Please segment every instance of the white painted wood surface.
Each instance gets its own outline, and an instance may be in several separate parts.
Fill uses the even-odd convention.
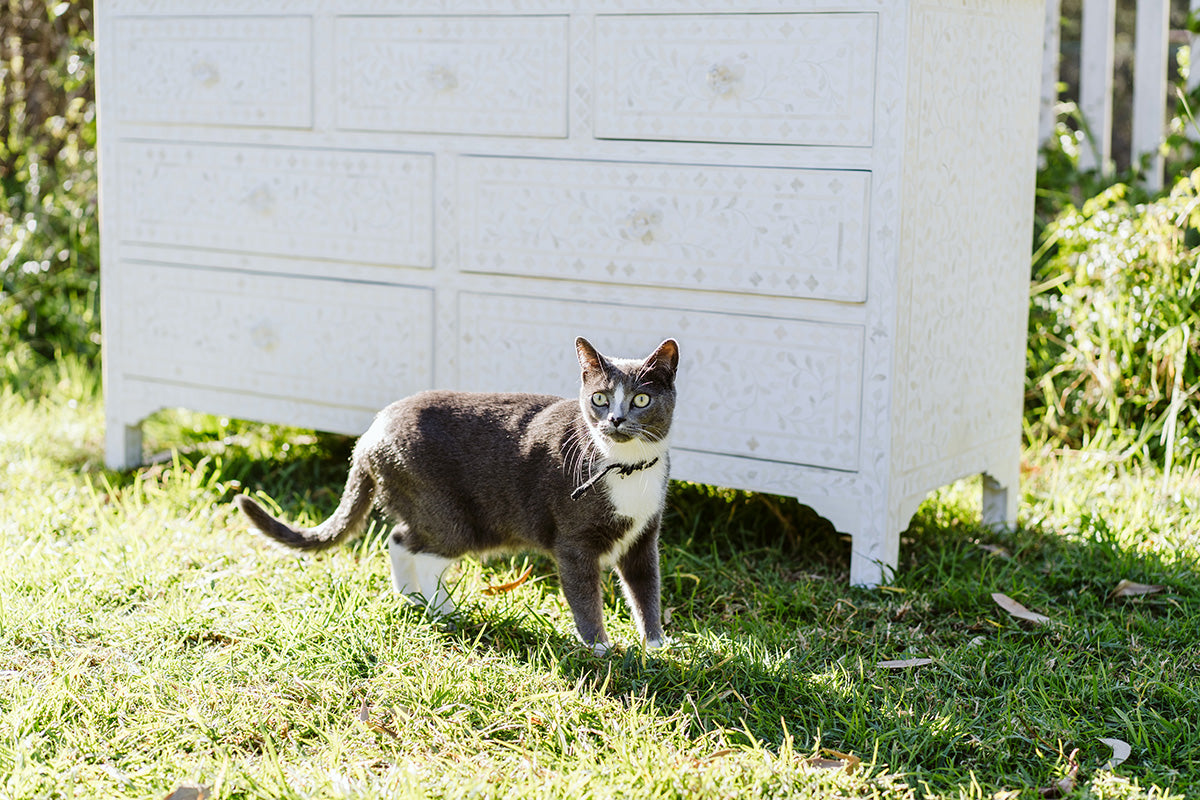
[[[1190,61],[1189,66],[1189,71],[1186,82],[1186,90],[1190,93],[1200,86],[1200,61],[1197,57],[1200,53],[1200,35],[1192,34],[1189,38]],[[1188,10],[1190,14],[1195,15],[1200,14],[1200,0],[1188,0]]]
[[[1133,109],[1131,147],[1136,159],[1146,154],[1149,161],[1141,178],[1148,189],[1157,190],[1162,188],[1164,161],[1160,148],[1165,136],[1166,117],[1165,104],[1167,93],[1169,6],[1168,0],[1139,0],[1136,13]]]
[[[1039,142],[1047,142],[1055,133],[1057,120],[1058,96],[1058,86],[1060,75],[1061,47],[1061,0],[1045,0],[1045,16],[1042,67],[1042,104],[1039,116]]]
[[[171,406],[357,434],[388,401],[428,387],[575,392],[574,336],[585,335],[606,352],[635,356],[673,335],[683,353],[672,469],[676,478],[797,496],[853,536],[851,582],[878,585],[897,563],[900,532],[931,488],[983,471],[986,520],[1011,525],[1016,514],[1027,292],[1044,7],[1038,0],[415,0],[261,0],[104,0],[98,4],[104,352],[109,464],[128,467],[142,458],[138,425],[150,412]]]
[[[1080,50],[1080,93],[1079,108],[1086,125],[1085,139],[1080,148],[1079,162],[1082,169],[1100,169],[1107,174],[1112,168],[1113,73],[1114,67],[1116,0],[1085,0],[1082,10]]]

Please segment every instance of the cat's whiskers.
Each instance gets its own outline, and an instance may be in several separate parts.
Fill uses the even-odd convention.
[[[594,473],[596,460],[603,455],[600,449],[594,441],[590,441],[585,451],[587,458],[587,467],[586,471],[588,475]],[[582,479],[583,471],[581,468],[580,476]]]
[[[568,435],[562,447],[563,471],[576,478],[582,458],[583,447],[577,432],[573,431]]]
[[[589,432],[584,430],[574,429],[569,435],[563,449],[563,470],[572,476],[573,481],[577,484],[584,480],[584,463],[587,459],[589,469],[594,462],[596,454],[595,450],[596,446]]]

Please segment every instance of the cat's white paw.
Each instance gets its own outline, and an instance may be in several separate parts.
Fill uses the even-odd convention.
[[[439,619],[452,615],[457,611],[457,605],[449,594],[439,589],[435,596],[433,601],[428,600],[418,591],[411,591],[400,593],[400,597],[406,604],[423,611],[432,618]],[[397,591],[393,586],[393,592]]]
[[[457,606],[453,599],[443,590],[440,587],[433,600],[425,600],[422,596],[422,603],[425,605],[427,613],[433,617],[440,619],[454,614],[457,610]]]
[[[388,547],[391,563],[392,584],[394,591],[415,606],[424,607],[431,616],[439,618],[452,614],[457,608],[442,580],[442,576],[453,560],[430,554],[414,554],[393,538],[389,538]]]
[[[669,647],[674,644],[674,640],[665,636],[658,639],[649,639],[645,641],[645,648],[648,650],[659,649]]]
[[[593,655],[597,657],[602,657],[608,655],[612,649],[611,645],[603,642],[595,642],[590,645],[590,649]]]

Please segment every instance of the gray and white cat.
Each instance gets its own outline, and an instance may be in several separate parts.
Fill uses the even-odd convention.
[[[578,400],[534,394],[423,392],[386,407],[356,444],[344,493],[334,514],[314,529],[298,529],[277,520],[244,494],[235,501],[259,532],[297,549],[322,549],[362,529],[373,505],[396,523],[388,542],[394,589],[403,595],[419,594],[432,611],[445,614],[454,607],[440,576],[460,556],[533,549],[552,555],[558,566],[563,593],[571,609],[579,638],[599,654],[611,646],[603,624],[601,570],[615,566],[639,632],[648,648],[662,645],[658,537],[669,473],[668,438],[676,399],[677,343],[669,338],[644,360],[607,358],[580,337],[575,344],[583,376]]]

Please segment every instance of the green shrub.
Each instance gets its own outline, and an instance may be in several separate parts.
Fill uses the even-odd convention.
[[[97,182],[96,177],[92,11],[90,2],[69,3],[40,0],[6,0],[0,10],[4,17],[4,33],[0,40],[0,94],[5,112],[0,116],[0,351],[3,355],[0,376],[9,383],[22,383],[47,360],[67,351],[94,363],[99,354]]]
[[[1070,204],[1045,231],[1045,258],[1036,269],[1030,319],[1026,416],[1030,438],[1054,440],[1069,447],[1101,445],[1168,463],[1197,454],[1200,437],[1200,309],[1197,286],[1200,275],[1200,174],[1200,170],[1180,180],[1168,195],[1147,203],[1129,203],[1125,185],[1114,185],[1076,208]]]

